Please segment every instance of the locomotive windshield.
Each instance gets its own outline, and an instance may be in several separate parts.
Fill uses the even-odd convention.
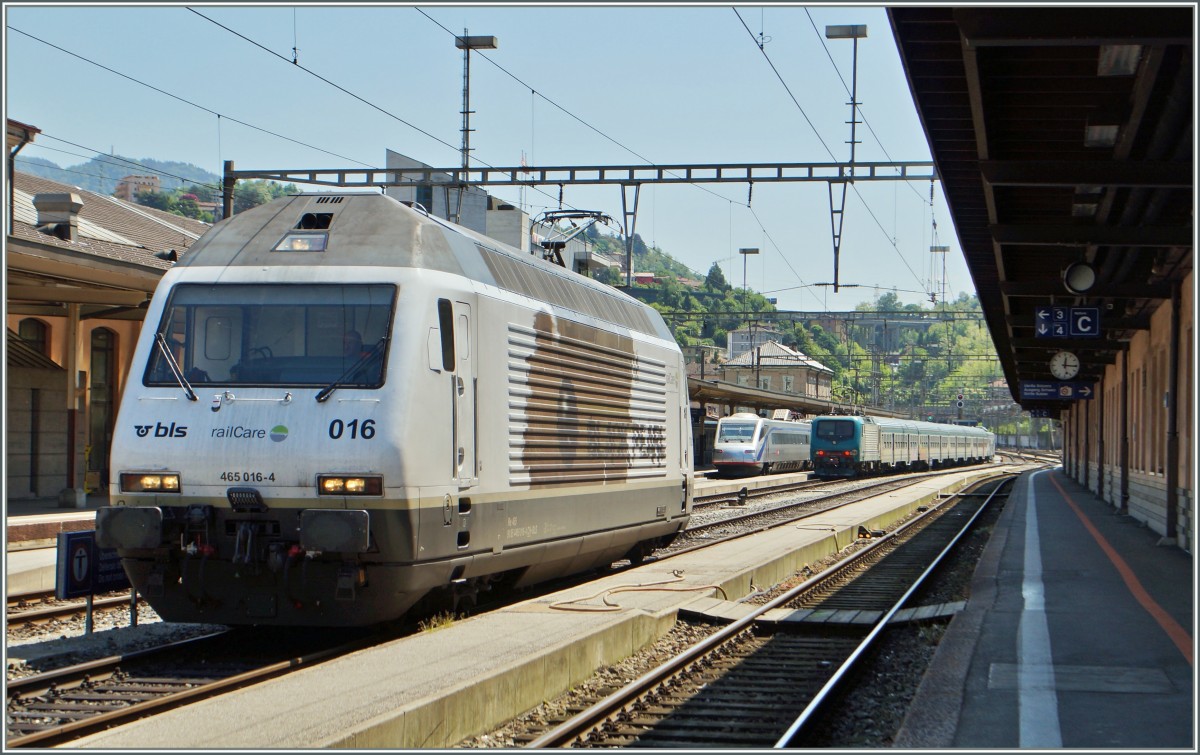
[[[815,423],[814,431],[817,437],[826,440],[835,441],[853,438],[855,434],[855,423],[851,420],[822,420]]]
[[[180,284],[172,292],[157,332],[162,335],[179,370],[192,386],[327,386],[332,380],[349,387],[373,388],[382,385],[386,340],[389,334],[396,292],[395,285],[312,285]],[[164,348],[152,349],[143,380],[146,386],[175,386],[179,384]]]
[[[715,442],[725,443],[734,442],[750,442],[754,434],[756,426],[756,422],[722,422]]]

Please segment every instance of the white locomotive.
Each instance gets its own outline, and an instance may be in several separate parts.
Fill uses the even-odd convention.
[[[98,544],[117,548],[134,586],[165,620],[249,624],[348,626],[395,620],[430,593],[467,599],[501,579],[515,586],[630,559],[638,560],[682,531],[690,515],[693,486],[686,377],[680,350],[657,312],[620,292],[380,195],[319,193],[279,199],[216,224],[163,278],[150,304],[122,399],[111,451],[110,505],[97,513]]]

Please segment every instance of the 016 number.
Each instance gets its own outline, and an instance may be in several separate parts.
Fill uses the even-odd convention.
[[[361,420],[356,419],[346,422],[340,419],[335,419],[330,424],[328,430],[329,437],[336,440],[346,436],[350,439],[364,439],[369,440],[373,438],[376,432],[375,421],[371,419]]]

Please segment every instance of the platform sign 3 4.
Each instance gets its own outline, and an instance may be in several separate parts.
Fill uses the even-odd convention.
[[[1100,338],[1101,332],[1100,309],[1095,307],[1037,306],[1035,310],[1035,338]]]

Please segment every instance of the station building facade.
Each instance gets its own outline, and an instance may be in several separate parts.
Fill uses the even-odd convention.
[[[1194,326],[1196,304],[1194,271],[1190,271],[1171,299],[1163,302],[1151,317],[1149,329],[1137,332],[1096,386],[1096,399],[1076,402],[1061,418],[1064,440],[1064,468],[1076,480],[1123,512],[1189,552],[1194,552],[1196,532],[1195,486],[1196,452],[1194,441],[1196,340]]]

